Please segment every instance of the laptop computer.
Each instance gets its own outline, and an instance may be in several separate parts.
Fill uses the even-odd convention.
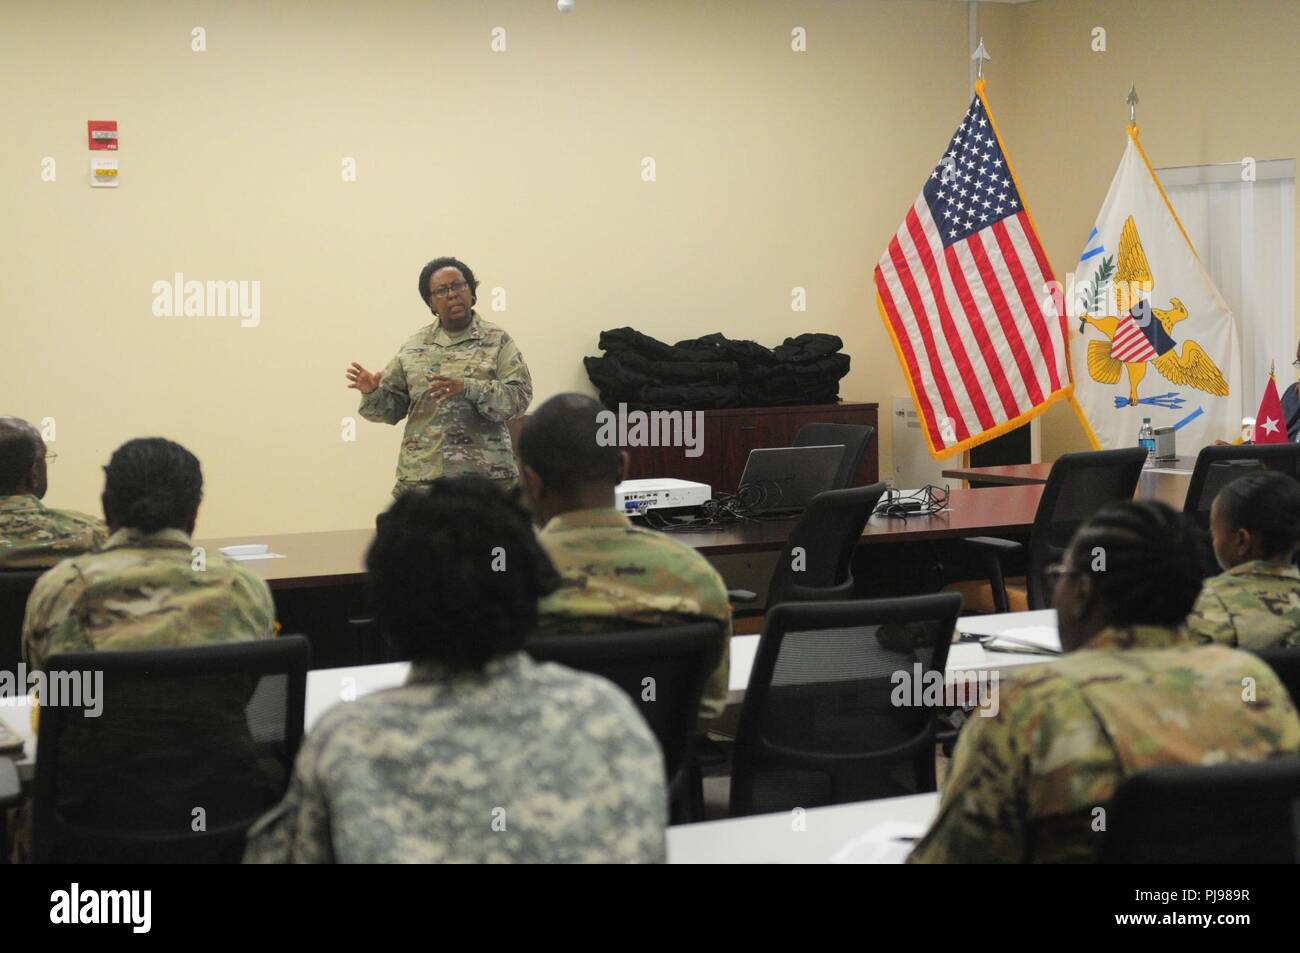
[[[846,448],[842,445],[754,449],[750,451],[740,482],[739,492],[748,503],[750,494],[757,498],[751,513],[768,515],[800,513],[816,495],[833,487]]]

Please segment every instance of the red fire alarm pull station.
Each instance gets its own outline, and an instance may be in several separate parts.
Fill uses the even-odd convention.
[[[118,126],[117,121],[88,120],[88,131],[89,149],[93,151],[100,150],[118,150]]]

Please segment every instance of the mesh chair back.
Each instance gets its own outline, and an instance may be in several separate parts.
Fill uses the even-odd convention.
[[[906,598],[778,605],[769,611],[753,667],[737,731],[731,786],[731,815],[736,816],[918,793],[935,790],[935,701],[934,686],[942,687],[947,654],[962,600],[958,594],[946,593]]]
[[[1051,588],[1046,580],[1045,569],[1060,560],[1079,526],[1107,504],[1133,499],[1147,453],[1141,446],[1116,450],[1067,454],[1057,459],[1052,468],[1042,494],[1030,536],[1027,571],[1027,594],[1029,609],[1051,608]]]
[[[282,798],[302,736],[309,650],[306,638],[290,636],[275,639],[188,648],[74,653],[54,656],[47,665],[50,683],[64,686],[59,699],[48,699],[41,707],[33,819],[33,858],[39,862],[75,863],[116,862],[183,863],[240,861],[247,828]]]
[[[604,632],[536,633],[528,641],[527,650],[537,661],[558,663],[571,668],[602,676],[622,689],[632,700],[658,740],[663,753],[669,783],[676,778],[688,756],[705,683],[721,657],[721,625],[711,620],[677,625],[637,627]]]
[[[869,425],[861,425],[816,422],[803,425],[796,434],[793,447],[833,445],[844,445],[845,451],[835,481],[830,489],[843,489],[855,486],[867,448],[875,435],[876,428]]]
[[[1298,860],[1295,812],[1300,800],[1300,757],[1291,755],[1259,762],[1200,766],[1174,766],[1157,768],[1131,776],[1120,785],[1109,809],[1103,844],[1103,861],[1113,863],[1294,863]]]
[[[823,492],[814,497],[793,529],[775,565],[768,589],[767,605],[790,601],[839,600],[851,598],[853,594],[852,560],[867,522],[886,488],[882,482],[868,486]]]
[[[1224,487],[1235,480],[1263,469],[1278,470],[1300,479],[1300,444],[1271,444],[1273,445],[1212,446],[1203,448],[1198,455],[1184,503],[1184,513],[1194,521],[1198,527],[1203,574],[1207,576],[1217,574],[1220,570],[1213,552],[1210,524],[1210,513],[1213,500]]]
[[[0,671],[15,671],[21,656],[21,632],[27,600],[36,581],[47,569],[0,570]]]
[[[1255,652],[1274,672],[1285,687],[1294,705],[1300,709],[1300,647],[1280,647]]]

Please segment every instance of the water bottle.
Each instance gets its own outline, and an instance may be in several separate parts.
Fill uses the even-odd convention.
[[[1150,418],[1144,418],[1138,436],[1138,445],[1147,449],[1147,456],[1144,465],[1145,469],[1153,467],[1155,462],[1156,442]]]

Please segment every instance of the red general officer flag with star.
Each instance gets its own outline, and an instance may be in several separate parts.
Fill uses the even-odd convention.
[[[1256,418],[1254,442],[1258,444],[1283,443],[1288,442],[1288,435],[1279,395],[1274,376],[1270,374]]]

